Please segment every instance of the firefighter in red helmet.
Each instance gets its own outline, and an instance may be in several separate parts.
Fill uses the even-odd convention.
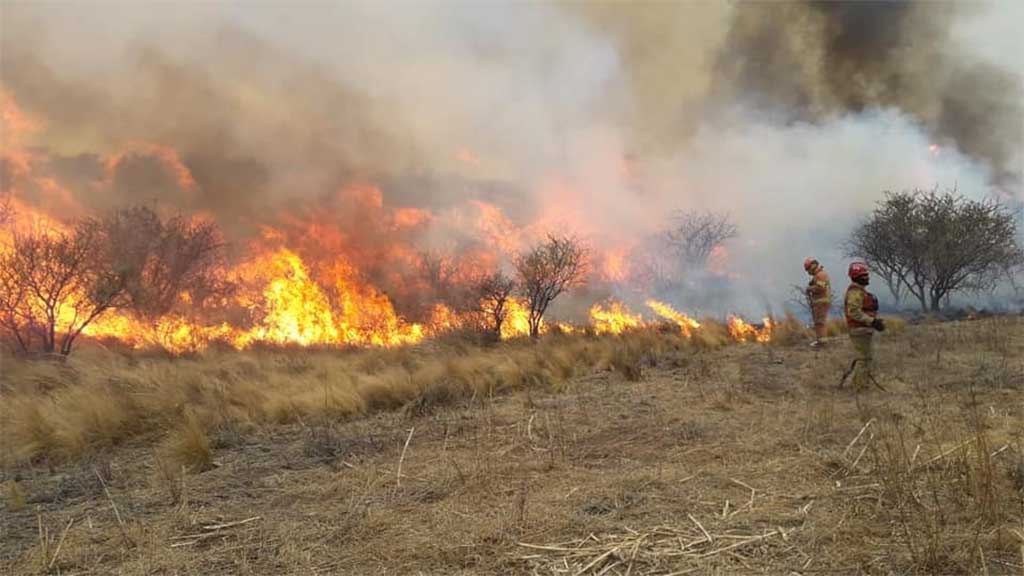
[[[874,379],[872,372],[874,356],[874,332],[884,331],[885,325],[882,319],[878,318],[878,299],[865,289],[871,281],[868,266],[862,262],[852,262],[847,273],[852,281],[845,294],[844,312],[850,338],[856,353],[856,357],[842,380],[852,374],[855,389],[865,386],[869,381],[880,387]]]
[[[811,309],[815,335],[815,340],[810,344],[813,348],[821,345],[826,335],[826,325],[832,300],[832,294],[829,276],[817,260],[809,257],[804,262],[804,269],[811,278],[806,291],[807,300]]]

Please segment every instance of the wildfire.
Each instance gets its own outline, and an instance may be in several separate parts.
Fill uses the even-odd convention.
[[[134,348],[159,347],[174,353],[199,352],[217,341],[242,349],[258,344],[313,346],[393,346],[413,344],[463,327],[476,320],[439,302],[433,304],[422,323],[407,322],[396,311],[388,296],[367,282],[356,268],[339,255],[309,263],[296,251],[283,246],[289,238],[286,233],[268,228],[263,235],[263,242],[282,246],[264,252],[225,273],[239,288],[223,306],[241,312],[241,321],[205,323],[175,312],[148,322],[116,308],[107,312],[86,327],[82,334],[99,339],[114,339]],[[635,314],[621,301],[594,304],[589,311],[589,323],[597,334],[620,334],[649,325],[640,314]],[[529,306],[522,298],[512,297],[505,303],[507,315],[501,331],[502,340],[529,335]],[[728,333],[737,342],[769,342],[773,325],[768,317],[759,325],[750,324],[733,315],[727,321]],[[656,317],[674,323],[686,338],[703,327],[698,321],[662,302],[650,299],[646,303]],[[73,300],[81,295],[72,294],[61,304],[58,331],[75,327]],[[574,333],[579,328],[563,322],[542,323],[541,332]],[[37,218],[46,223],[45,215],[29,210],[20,215],[24,218]],[[184,309],[190,303],[187,292],[180,295]],[[67,230],[55,221],[52,230]]]
[[[691,336],[693,331],[701,327],[700,323],[686,315],[677,311],[667,304],[652,299],[646,301],[647,306],[658,316],[677,324],[682,334],[687,337]]]
[[[601,268],[603,278],[610,282],[620,282],[625,280],[628,276],[629,270],[625,249],[616,249],[605,253]]]
[[[371,286],[362,283],[353,269],[340,260],[325,266],[323,274],[329,281],[326,288],[313,279],[308,268],[299,255],[283,247],[246,265],[238,273],[243,286],[263,285],[262,289],[244,291],[238,302],[255,320],[255,326],[232,339],[235,345],[244,348],[255,342],[308,345],[361,345],[392,346],[420,342],[425,334],[424,326],[405,322],[396,313],[390,300]],[[445,308],[438,322],[451,322],[449,312]]]
[[[502,339],[508,339],[525,336],[529,335],[529,308],[523,300],[516,298],[510,298],[506,304],[507,316],[502,326],[501,333]]]
[[[461,328],[464,323],[463,318],[447,306],[442,303],[436,303],[433,308],[428,326],[430,335],[436,335],[440,334]]]
[[[728,317],[728,327],[730,335],[734,340],[741,342],[748,342],[752,341],[760,343],[766,343],[771,340],[772,326],[772,320],[768,317],[763,318],[761,327],[747,323],[739,317],[733,316]]]
[[[730,255],[728,249],[720,244],[713,247],[708,257],[706,264],[707,270],[716,276],[725,277],[736,277],[729,271],[729,265]]]
[[[632,314],[621,302],[611,302],[606,310],[601,304],[595,304],[589,311],[590,322],[596,333],[601,334],[607,333],[620,334],[628,330],[640,327],[643,323],[641,316]]]
[[[137,159],[150,159],[156,161],[175,181],[182,190],[195,191],[197,187],[196,181],[187,166],[183,163],[176,150],[167,146],[145,142],[134,142],[128,151],[112,155],[105,160],[106,176],[108,184],[112,182],[118,169],[130,161]]]
[[[170,315],[163,317],[152,323],[147,323],[119,311],[115,311],[101,317],[86,327],[83,333],[91,337],[101,339],[113,339],[134,348],[158,347],[174,354],[191,353],[198,352],[205,349],[214,342],[223,342],[230,343],[241,338],[242,334],[238,329],[225,323],[212,326],[204,326],[182,316]]]
[[[319,285],[313,282],[303,261],[297,254],[283,248],[247,265],[241,274],[251,277],[250,283],[265,281],[263,289],[252,293],[243,292],[238,302],[256,317],[256,326],[235,339],[233,343],[243,348],[257,341],[280,344],[295,343],[300,345],[329,344],[341,341],[327,297]]]
[[[82,303],[89,301],[88,288],[77,287],[53,305],[56,332],[80,333],[95,339],[113,339],[134,348],[159,347],[174,353],[201,351],[217,341],[243,350],[258,344],[312,346],[395,346],[411,344],[480,322],[478,313],[454,310],[448,300],[550,231],[565,228],[591,233],[596,223],[579,219],[586,194],[571,181],[555,178],[543,186],[550,201],[532,223],[511,220],[499,205],[477,199],[436,211],[422,207],[391,205],[373,182],[358,181],[296,207],[283,207],[272,219],[254,222],[264,233],[249,245],[241,260],[220,264],[216,274],[235,289],[194,305],[186,291],[165,315],[156,318],[123,308],[124,302],[113,303],[83,328]],[[0,160],[6,187],[0,205],[0,254],[9,254],[19,232],[69,234],[74,228],[68,216],[95,215],[57,171],[46,145],[27,145],[38,135],[45,135],[45,122],[24,112],[7,92],[0,89]],[[131,141],[125,149],[91,155],[89,192],[107,193],[155,173],[182,198],[200,201],[206,192],[179,150],[162,142]],[[589,323],[597,334],[618,334],[650,325],[641,314],[634,314],[620,301],[595,304],[589,311]],[[622,283],[632,276],[629,247],[618,246],[595,255],[596,272],[605,282]],[[529,304],[520,297],[508,298],[500,337],[508,339],[529,335]],[[662,302],[650,300],[646,304],[660,320],[672,321],[687,338],[702,327],[698,321]],[[736,341],[769,341],[772,327],[768,318],[760,327],[730,317],[729,332]],[[728,275],[728,254],[723,246],[714,247],[708,265],[715,274]],[[551,320],[539,326],[541,332],[577,333],[579,326]],[[456,159],[469,166],[481,165],[476,153],[463,147],[456,152]],[[450,239],[454,246],[437,246],[436,239]],[[24,310],[8,310],[7,314],[26,315]],[[203,213],[202,217],[214,221],[217,214]]]

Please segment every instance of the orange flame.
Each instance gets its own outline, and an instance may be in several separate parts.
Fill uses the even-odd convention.
[[[625,249],[615,249],[604,254],[603,260],[601,268],[603,278],[610,282],[623,282],[627,277],[629,272],[629,268]]]
[[[601,304],[596,304],[589,310],[590,322],[596,333],[601,334],[609,333],[614,334],[620,334],[626,331],[640,327],[643,323],[640,315],[631,314],[628,309],[621,302],[611,302],[606,310]]]
[[[543,185],[548,200],[534,222],[525,224],[508,218],[498,205],[476,200],[434,212],[422,208],[389,206],[380,188],[366,181],[343,187],[316,202],[285,211],[275,219],[277,228],[266,227],[249,260],[218,272],[238,285],[238,291],[216,311],[216,320],[191,318],[188,301],[164,317],[146,321],[125,310],[109,310],[82,331],[92,338],[112,338],[134,347],[160,346],[172,352],[199,351],[220,340],[241,349],[260,344],[319,346],[329,345],[392,346],[411,344],[470,325],[478,319],[447,307],[448,287],[467,287],[474,279],[499,268],[514,254],[549,231],[568,228],[587,234],[601,230],[602,223],[584,219],[587,194],[569,181],[554,179]],[[15,225],[0,227],[0,251],[9,250],[13,231],[25,229],[68,231],[58,218],[68,213],[89,212],[51,169],[45,146],[31,148],[22,144],[44,124],[21,111],[8,94],[0,90],[0,148]],[[88,186],[110,186],[127,161],[137,158],[146,159],[184,191],[197,193],[200,187],[182,156],[171,147],[158,143],[134,142],[124,151],[107,155],[97,167],[107,172]],[[589,322],[598,334],[620,334],[647,324],[620,302],[597,303],[589,310]],[[430,266],[414,240],[429,230],[431,239],[455,237],[461,257],[455,269]],[[608,282],[623,282],[637,271],[630,269],[629,250],[620,245],[599,255],[597,271]],[[507,302],[507,316],[500,335],[504,340],[529,334],[529,305],[514,297]],[[647,304],[658,318],[672,322],[687,338],[702,327],[699,322],[664,303],[650,299]],[[771,321],[757,327],[732,316],[727,323],[731,337],[740,342],[767,342],[771,337]],[[71,294],[60,304],[59,329],[75,325],[74,305],[88,294]],[[728,276],[729,253],[723,246],[716,246],[707,263],[712,273]],[[552,320],[541,326],[541,332],[577,332],[573,325]],[[455,158],[474,167],[481,161],[470,149],[459,149]],[[397,310],[407,311],[423,323],[408,322]]]
[[[240,273],[251,278],[251,283],[264,283],[262,290],[242,293],[239,303],[257,317],[256,326],[235,338],[234,343],[239,347],[244,348],[258,341],[280,344],[295,343],[301,345],[326,344],[339,343],[341,339],[326,294],[309,276],[307,267],[299,256],[287,249],[283,248],[266,255],[246,265]]]
[[[501,335],[502,339],[508,339],[525,336],[529,335],[529,309],[526,303],[522,299],[516,298],[510,298],[506,304],[507,316],[502,326]]]
[[[747,323],[739,317],[733,316],[728,317],[728,327],[730,335],[733,339],[739,342],[751,342],[766,343],[771,340],[772,326],[771,318],[767,317],[763,318],[761,327]]]
[[[197,186],[196,182],[189,168],[184,164],[176,150],[168,146],[146,142],[133,142],[129,150],[113,155],[106,159],[107,180],[112,180],[115,172],[121,164],[131,157],[135,156],[152,158],[157,161],[164,170],[173,177],[177,185],[184,190],[194,191]]]
[[[677,311],[669,305],[652,299],[645,302],[657,316],[677,324],[682,334],[687,337],[691,336],[693,331],[701,327],[700,323],[686,315]]]

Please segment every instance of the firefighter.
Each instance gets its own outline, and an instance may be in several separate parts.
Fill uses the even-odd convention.
[[[815,340],[810,344],[813,348],[821,345],[826,335],[826,325],[831,304],[832,296],[829,276],[817,260],[812,258],[807,258],[804,262],[804,270],[812,277],[805,292],[811,309],[815,335]]]
[[[881,388],[872,375],[874,353],[874,333],[884,331],[885,325],[882,319],[878,318],[878,299],[864,288],[870,284],[869,270],[864,262],[852,262],[847,273],[852,281],[845,294],[845,317],[850,337],[856,356],[843,378],[843,383],[852,372],[854,388],[860,388],[870,382]]]

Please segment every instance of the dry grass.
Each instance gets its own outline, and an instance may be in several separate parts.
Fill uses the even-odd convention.
[[[652,329],[621,336],[556,335],[536,345],[521,341],[490,347],[454,341],[431,348],[353,352],[267,350],[183,359],[139,358],[84,349],[65,366],[6,364],[3,376],[6,459],[0,573],[240,574],[295,573],[557,574],[778,573],[1021,573],[1024,538],[1024,412],[1024,320],[1009,318],[924,326],[891,327],[879,340],[882,393],[835,390],[850,353],[843,339],[821,351],[802,346],[724,345],[710,329],[706,339],[685,340],[674,331]]]
[[[416,349],[344,351],[291,349],[250,352],[215,352],[190,358],[138,357],[113,353],[100,348],[83,349],[64,364],[10,361],[0,378],[6,401],[0,411],[10,439],[3,457],[8,464],[23,462],[58,462],[77,459],[128,439],[158,441],[165,435],[172,459],[187,466],[206,465],[202,440],[205,430],[225,425],[282,424],[321,418],[344,419],[412,405],[421,410],[467,398],[482,398],[526,387],[559,389],[578,375],[607,368],[624,373],[632,382],[640,379],[644,365],[665,354],[693,348],[710,349],[727,344],[724,327],[690,341],[678,335],[643,329],[624,337],[553,335],[540,343],[516,342],[494,348],[454,339]]]
[[[188,411],[179,425],[168,437],[165,441],[165,452],[175,464],[194,472],[200,472],[210,468],[212,461],[212,453],[210,440],[203,424],[193,412]]]

